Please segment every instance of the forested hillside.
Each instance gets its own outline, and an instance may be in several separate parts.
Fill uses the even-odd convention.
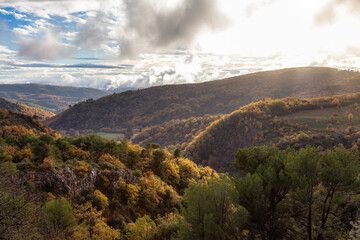
[[[160,149],[158,144],[147,144],[144,148],[126,141],[116,142],[93,135],[76,138],[61,137],[45,129],[31,132],[31,127],[42,126],[30,116],[0,110],[0,122],[3,130],[17,122],[18,128],[30,129],[24,132],[15,131],[10,134],[1,134],[0,141],[0,239],[84,240],[88,239],[127,240],[214,239],[218,240],[291,239],[358,239],[359,181],[358,177],[360,173],[359,152],[354,148],[347,150],[341,146],[330,150],[308,147],[298,150],[291,148],[283,150],[273,147],[255,147],[237,150],[234,166],[241,175],[233,177],[217,173],[209,167],[200,167],[182,156],[178,149],[172,152]],[[349,98],[340,97],[338,102],[325,104],[329,99],[315,101],[309,104],[303,100],[286,101],[295,105],[292,109],[310,107],[323,101],[325,107],[344,106],[360,96],[354,96]],[[266,105],[279,113],[284,113],[284,105],[279,101],[266,100]]]
[[[22,104],[14,103],[13,103],[3,98],[0,98],[0,108],[6,109],[14,112],[18,112],[32,116],[36,115],[40,120],[44,120],[47,118],[49,118],[55,115],[55,114],[44,110],[31,107]]]
[[[63,138],[46,129],[32,130],[38,123],[33,118],[1,109],[0,118],[2,128],[0,138],[0,239],[138,239],[145,234],[152,239],[169,239],[177,234],[177,224],[178,218],[175,214],[181,210],[183,192],[189,185],[219,177],[216,172],[208,167],[199,167],[188,159],[180,157],[180,152],[170,153],[160,149],[158,144],[148,144],[144,149],[137,145],[132,145],[125,141],[118,143],[93,135],[77,138]],[[8,132],[7,128],[13,128],[9,120],[19,128],[25,130]]]
[[[59,130],[67,130],[71,129],[80,130],[92,129],[96,131],[104,128],[119,131],[126,128],[141,129],[148,126],[161,125],[171,120],[195,117],[201,117],[207,114],[228,114],[242,106],[266,97],[273,98],[282,98],[292,96],[309,98],[327,96],[338,94],[360,92],[360,72],[342,71],[330,68],[321,68],[307,67],[305,68],[294,68],[250,74],[227,79],[197,84],[174,85],[162,86],[110,95],[95,101],[79,103],[53,118],[48,122],[52,128]]]
[[[246,147],[264,145],[272,146],[276,145],[283,149],[290,146],[296,149],[302,148],[309,144],[315,146],[320,146],[324,149],[328,149],[339,145],[343,145],[347,148],[353,147],[357,149],[360,143],[360,94],[353,94],[351,95],[341,95],[329,97],[309,99],[289,98],[280,100],[264,99],[258,102],[247,105],[215,122],[191,142],[186,150],[186,156],[198,163],[210,166],[219,170],[231,170],[231,164],[234,158],[234,154],[239,147]]]
[[[37,136],[44,134],[49,134],[53,136],[60,136],[60,134],[53,130],[49,128],[44,124],[40,122],[35,116],[35,118],[31,116],[21,113],[17,112],[13,112],[5,109],[0,108],[0,137],[6,138],[10,136],[17,137],[23,134],[31,134]]]
[[[221,117],[221,115],[206,115],[203,117],[192,118],[181,120],[173,120],[166,123],[162,125],[151,126],[144,129],[132,139],[132,142],[138,144],[143,145],[149,142],[153,142],[158,143],[162,146],[171,146],[180,148],[185,149],[188,144],[192,139],[203,131],[213,122]]]
[[[0,84],[0,97],[1,97],[36,108],[43,109],[54,113],[58,113],[65,109],[69,106],[88,99],[97,99],[110,93],[102,90],[90,88],[69,87],[49,85],[33,84]]]

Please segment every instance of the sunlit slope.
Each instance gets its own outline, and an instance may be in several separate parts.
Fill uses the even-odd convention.
[[[309,99],[289,98],[281,100],[274,100],[268,99],[247,105],[215,122],[205,131],[200,134],[190,143],[186,150],[186,155],[196,162],[201,164],[208,165],[220,170],[229,170],[234,159],[234,154],[238,148],[262,145],[275,145],[281,148],[285,148],[289,146],[296,148],[301,148],[308,144],[325,148],[331,148],[340,144],[348,148],[359,145],[360,146],[360,127],[360,94],[354,94],[329,97]]]
[[[0,108],[6,109],[14,112],[18,112],[32,116],[36,115],[40,120],[43,120],[47,118],[53,117],[55,114],[44,110],[31,107],[21,104],[17,104],[9,101],[3,98],[0,98]]]
[[[221,115],[207,115],[203,117],[195,117],[187,119],[179,120],[172,120],[161,125],[157,125],[145,128],[131,140],[133,143],[137,143],[143,145],[149,142],[159,143],[162,147],[174,146],[179,148],[184,149],[191,140],[200,133],[206,129],[211,123],[215,121],[221,117]]]
[[[56,116],[49,122],[51,127],[64,130],[73,129],[82,130],[86,129],[99,130],[103,128],[118,129],[130,127],[135,128],[142,128],[154,125],[160,125],[174,119],[184,119],[194,117],[200,117],[206,114],[228,114],[242,106],[266,97],[275,98],[282,98],[290,96],[313,98],[312,97],[330,96],[336,94],[360,92],[360,72],[340,71],[336,69],[307,67],[305,68],[296,68],[256,73],[227,79],[197,84],[173,85],[162,86],[110,95],[93,102],[84,102],[76,105]]]

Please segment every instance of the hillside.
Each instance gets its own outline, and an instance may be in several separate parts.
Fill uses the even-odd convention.
[[[116,142],[94,135],[72,138],[17,131],[0,135],[0,239],[70,239],[77,240],[92,239],[123,240],[146,239],[150,240],[227,239],[306,239],[306,227],[310,227],[317,239],[358,239],[350,238],[358,228],[357,220],[360,207],[358,192],[360,168],[358,151],[337,148],[332,151],[307,147],[299,150],[289,148],[284,150],[274,147],[254,147],[238,150],[234,167],[244,175],[232,176],[217,173],[208,166],[202,167],[187,159],[179,156],[179,152],[159,149],[157,144],[148,144],[143,148],[125,141]],[[310,101],[298,99],[276,100],[265,100],[247,107],[248,114],[270,120],[270,113],[277,113],[282,117],[274,118],[273,123],[278,124],[279,119],[285,117],[289,123],[298,119],[312,124],[318,117],[317,129],[321,130],[328,121],[347,121],[360,126],[360,117],[348,114],[360,110],[356,103],[360,100],[360,95],[343,97],[329,98]],[[0,109],[0,125],[6,129],[17,123],[17,129],[26,128],[28,124],[40,125],[33,117]],[[330,119],[325,117],[333,108],[338,109],[335,117],[333,111]],[[332,132],[343,131],[340,126]],[[336,225],[336,229],[323,227]],[[347,112],[347,120],[342,114]],[[309,115],[301,112],[311,111]],[[226,121],[226,117],[218,122]]]
[[[178,231],[176,214],[181,210],[183,194],[188,185],[214,178],[219,179],[218,173],[208,167],[199,167],[190,160],[176,156],[155,146],[148,146],[144,148],[130,144],[126,141],[118,142],[112,141],[93,135],[77,138],[71,138],[39,133],[53,133],[47,128],[29,116],[0,109],[0,220],[0,239],[107,239],[111,240],[120,239],[140,239],[136,234],[143,235],[137,232],[143,221],[150,224],[152,239],[170,239]]]
[[[6,109],[14,112],[18,112],[32,116],[35,115],[41,120],[46,120],[44,119],[52,117],[56,114],[43,110],[44,109],[39,109],[27,106],[26,105],[13,103],[3,98],[0,98],[0,108]]]
[[[40,122],[35,118],[25,114],[17,112],[13,112],[5,109],[0,108],[0,138],[5,138],[11,135],[18,137],[22,134],[28,133],[32,134],[36,136],[44,134],[49,134],[55,137],[61,136],[60,134],[53,130],[49,128],[44,124]]]
[[[162,146],[167,147],[172,145],[181,149],[185,149],[188,143],[190,143],[192,139],[206,129],[211,123],[215,121],[221,117],[220,115],[206,115],[203,117],[192,118],[181,120],[172,120],[162,125],[151,126],[144,129],[132,139],[131,138],[132,142],[138,144],[143,145],[149,142],[159,143]]]
[[[282,98],[291,96],[308,98],[330,96],[335,94],[354,93],[360,91],[360,73],[349,71],[339,71],[338,69],[306,67],[255,73],[221,80],[196,84],[172,85],[155,87],[109,95],[92,102],[82,102],[59,114],[48,122],[51,127],[58,130],[74,129],[79,130],[91,129],[96,131],[105,128],[117,131],[126,128],[142,128],[154,125],[161,125],[166,122],[176,119],[184,119],[194,117],[200,117],[206,114],[228,114],[242,106],[260,100],[264,97],[275,98]]]
[[[110,93],[102,90],[90,88],[69,87],[49,85],[33,84],[0,84],[0,97],[1,97],[36,108],[44,109],[44,110],[56,113],[60,112],[65,109],[69,106],[85,100],[86,99],[97,99]]]
[[[349,95],[341,95],[330,97],[309,99],[289,98],[278,100],[265,99],[261,101],[247,105],[215,122],[191,142],[186,150],[186,156],[198,163],[210,166],[219,170],[229,170],[234,159],[234,154],[238,148],[244,148],[252,146],[266,145],[270,146],[274,145],[278,146],[282,149],[289,147],[299,149],[309,144],[317,147],[320,146],[325,149],[331,148],[340,144],[348,148],[360,146],[360,97],[360,93]]]

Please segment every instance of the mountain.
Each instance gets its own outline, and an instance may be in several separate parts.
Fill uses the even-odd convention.
[[[38,109],[27,106],[22,104],[14,103],[11,102],[3,98],[0,98],[0,108],[6,109],[14,112],[18,112],[32,116],[36,115],[40,120],[44,120],[47,118],[53,117],[55,114],[44,110],[42,109]]]
[[[56,113],[60,112],[65,109],[69,106],[85,100],[86,99],[96,99],[103,96],[109,94],[109,92],[97,89],[90,88],[74,87],[69,87],[49,85],[33,84],[0,84],[0,96],[7,99],[33,107]]]
[[[242,106],[266,97],[275,98],[282,98],[290,96],[310,98],[316,97],[329,96],[336,94],[354,93],[360,91],[360,72],[345,71],[329,68],[305,67],[262,72],[197,84],[171,85],[154,87],[110,95],[91,102],[83,102],[75,105],[53,118],[48,122],[52,128],[59,130],[66,130],[70,129],[83,130],[87,129],[98,130],[106,128],[112,131],[119,131],[130,127],[134,129],[142,130],[142,128],[154,125],[160,125],[175,119],[184,119],[194,117],[201,117],[207,114],[228,114]]]
[[[197,163],[210,166],[221,171],[230,169],[234,160],[234,155],[237,149],[263,145],[272,146],[274,145],[284,149],[288,147],[299,149],[307,145],[320,146],[324,149],[328,149],[340,144],[348,148],[353,147],[357,149],[360,144],[360,93],[357,94],[308,99],[290,98],[279,100],[265,99],[261,101],[247,105],[232,113],[214,122],[203,132],[194,139],[188,146],[186,150],[185,155]]]

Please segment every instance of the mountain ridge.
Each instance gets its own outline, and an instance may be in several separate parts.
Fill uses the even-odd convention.
[[[79,87],[48,85],[29,83],[31,84],[0,84],[0,97],[32,107],[43,109],[47,111],[54,112],[59,112],[66,108],[70,105],[77,104],[75,103],[83,101],[86,99],[96,99],[108,94],[109,92],[102,90],[93,88]]]
[[[256,73],[220,80],[196,84],[170,85],[159,86],[138,90],[132,90],[121,93],[105,96],[95,101],[79,103],[48,121],[51,127],[58,130],[67,130],[71,129],[82,130],[90,129],[97,130],[104,128],[118,130],[130,127],[140,130],[145,127],[162,124],[175,119],[184,119],[192,117],[200,117],[206,115],[227,114],[251,102],[260,100],[264,97],[275,98],[282,98],[291,96],[308,98],[329,96],[337,94],[342,94],[360,92],[360,73],[330,68],[310,67],[293,68]]]

